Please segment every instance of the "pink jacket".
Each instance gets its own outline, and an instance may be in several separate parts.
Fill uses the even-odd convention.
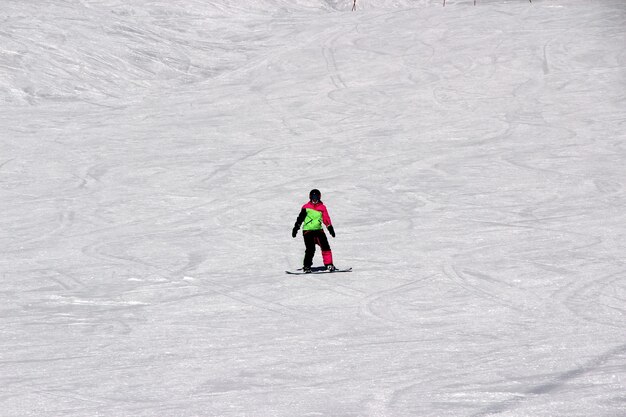
[[[309,230],[322,230],[322,224],[328,227],[332,227],[332,222],[328,213],[326,206],[321,202],[314,203],[309,201],[308,203],[304,204],[298,217],[296,223],[297,226],[302,225],[302,230],[306,231]]]

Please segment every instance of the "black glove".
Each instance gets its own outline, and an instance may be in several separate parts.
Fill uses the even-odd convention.
[[[294,228],[292,230],[292,237],[295,238],[299,229],[299,227],[298,226],[294,226]]]
[[[327,228],[330,234],[333,238],[335,237],[335,233],[334,229],[332,225],[328,226]]]

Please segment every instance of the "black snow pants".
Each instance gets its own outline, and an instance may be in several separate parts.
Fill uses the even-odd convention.
[[[308,231],[303,231],[303,235],[305,244],[305,255],[303,265],[305,267],[312,267],[313,259],[316,249],[316,245],[319,245],[321,249],[324,265],[328,265],[333,263],[332,256],[332,252],[327,237],[323,230],[310,230]]]

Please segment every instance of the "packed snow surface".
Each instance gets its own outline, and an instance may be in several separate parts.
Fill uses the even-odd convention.
[[[126,416],[375,417],[626,417],[626,2],[619,0],[532,0],[447,0],[358,0],[352,13],[353,0],[2,0],[0,10],[0,414],[4,417]],[[292,240],[290,231],[311,187],[321,189],[338,237],[331,240],[336,266],[355,268],[351,273],[292,277],[283,271],[301,267],[304,246],[300,235]]]

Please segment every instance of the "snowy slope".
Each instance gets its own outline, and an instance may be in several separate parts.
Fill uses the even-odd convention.
[[[357,13],[350,12],[352,1],[322,0],[156,0],[7,0],[0,5],[0,292],[0,415],[5,416],[256,416],[404,416],[623,417],[626,413],[626,6],[622,0],[497,0],[461,1],[359,0]],[[299,210],[312,187],[321,189],[338,235],[331,241],[337,265],[355,267],[351,274],[293,277],[282,272],[300,266],[304,243],[289,236]]]

